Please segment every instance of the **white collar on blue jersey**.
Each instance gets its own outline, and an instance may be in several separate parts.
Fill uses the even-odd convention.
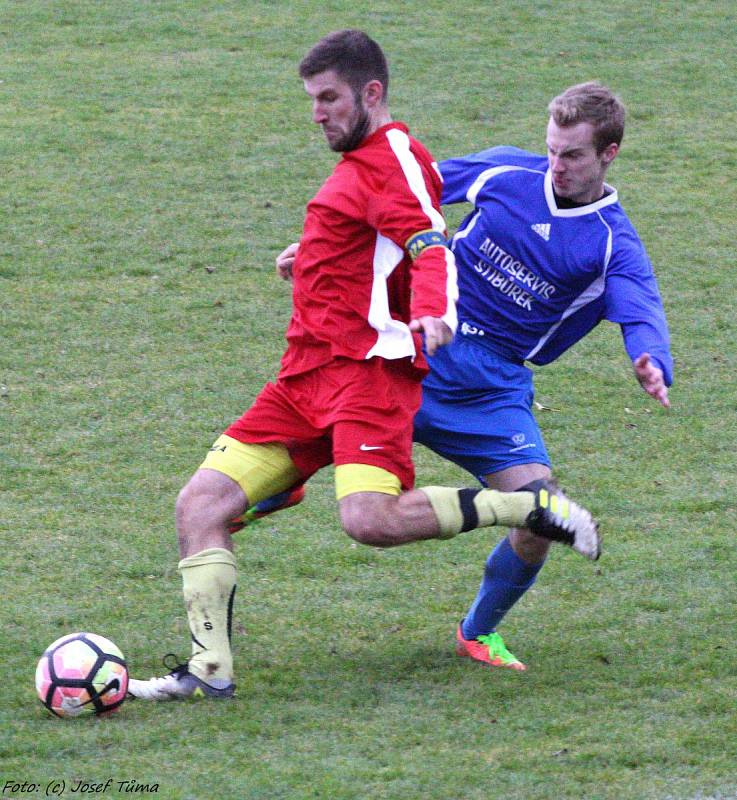
[[[577,217],[595,212],[602,208],[618,202],[618,197],[617,190],[613,187],[605,183],[604,185],[605,189],[609,193],[597,201],[587,205],[573,208],[559,209],[556,203],[552,183],[552,176],[549,167],[544,178],[544,190],[547,203],[551,215],[559,217]]]

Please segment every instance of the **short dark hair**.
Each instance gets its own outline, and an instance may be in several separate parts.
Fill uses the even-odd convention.
[[[572,126],[586,121],[594,126],[593,141],[597,153],[601,153],[611,142],[620,145],[624,134],[625,112],[623,104],[608,88],[594,81],[571,86],[551,101],[547,109],[555,123],[561,127]]]
[[[309,78],[328,70],[333,70],[358,94],[370,80],[379,80],[383,87],[382,99],[386,103],[388,93],[389,73],[386,58],[380,46],[365,33],[359,30],[347,29],[330,33],[313,46],[299,64],[299,74],[302,79]]]

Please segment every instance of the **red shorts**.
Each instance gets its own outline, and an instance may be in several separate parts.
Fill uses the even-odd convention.
[[[305,479],[327,464],[367,464],[382,468],[397,476],[406,491],[414,486],[414,469],[411,456],[413,420],[421,402],[421,373],[406,359],[392,361],[376,358],[361,361],[339,358],[323,366],[302,374],[279,379],[266,385],[247,412],[223,432],[244,443],[280,442],[285,445],[293,462]]]

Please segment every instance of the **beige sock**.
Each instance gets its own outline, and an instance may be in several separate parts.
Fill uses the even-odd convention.
[[[192,672],[206,682],[213,684],[220,681],[233,682],[233,666],[230,642],[232,615],[232,606],[236,585],[236,560],[231,552],[222,548],[210,548],[181,560],[178,567],[182,576],[183,592],[192,639],[192,656],[188,665]]]
[[[488,489],[461,489],[432,486],[419,489],[428,497],[438,521],[441,532],[440,538],[451,538],[464,531],[487,526],[523,527],[528,514],[534,509],[534,494],[530,492],[513,492],[509,493]]]

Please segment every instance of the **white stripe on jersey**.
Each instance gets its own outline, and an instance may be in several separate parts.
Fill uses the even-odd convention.
[[[432,229],[444,234],[446,230],[445,220],[442,215],[433,205],[427,190],[420,166],[410,149],[410,140],[408,135],[399,129],[393,128],[386,132],[387,139],[393,151],[399,162],[410,189],[417,198],[423,211],[431,221]]]
[[[487,169],[480,173],[469,189],[466,196],[469,202],[475,205],[477,196],[484,184],[493,177],[502,173],[512,171],[519,171],[532,172],[536,174],[543,174],[542,172],[522,167],[507,165]]]
[[[463,238],[467,237],[471,232],[475,226],[481,214],[480,209],[473,216],[468,225],[464,228],[459,229],[453,237],[451,241],[451,247],[454,248],[456,241]]]
[[[524,357],[530,359],[535,356],[566,319],[586,305],[599,297],[605,290],[607,272],[612,250],[613,233],[611,228],[604,219],[600,212],[596,212],[598,217],[607,230],[607,240],[606,251],[602,273],[566,308],[558,322],[554,324],[538,342],[534,348]]]
[[[613,243],[613,231],[600,212],[596,212],[598,217],[602,223],[607,229],[608,232],[607,237],[607,243],[604,264],[604,269],[603,274],[606,274],[611,256]]]
[[[432,229],[445,235],[447,228],[443,214],[433,206],[422,173],[420,166],[410,148],[410,140],[408,135],[399,129],[390,129],[386,135],[392,149],[399,162],[410,189],[417,198],[423,211],[431,221]],[[441,318],[455,334],[458,322],[456,304],[458,297],[457,272],[454,255],[449,249],[445,247],[446,275],[446,282],[445,293],[448,301],[445,312]],[[434,167],[439,172],[437,164],[433,162]]]
[[[404,257],[404,251],[392,241],[378,232],[377,235],[373,263],[373,278],[368,316],[369,325],[378,332],[378,337],[376,342],[366,355],[366,359],[377,356],[389,359],[396,359],[408,356],[414,358],[416,354],[413,337],[408,327],[404,322],[392,318],[389,307],[387,284],[388,278]]]
[[[447,276],[446,287],[446,295],[449,300],[446,312],[441,318],[455,335],[458,326],[457,303],[459,296],[456,262],[454,253],[450,249],[445,247],[445,255]]]

